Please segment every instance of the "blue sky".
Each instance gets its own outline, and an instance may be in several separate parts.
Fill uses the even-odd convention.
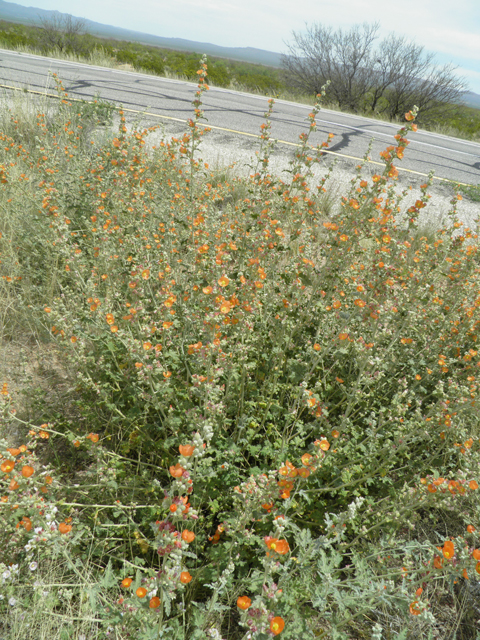
[[[472,90],[480,94],[480,0],[363,0],[81,0],[36,0],[31,4],[26,0],[16,3],[46,9],[54,9],[99,22],[167,37],[177,37],[225,46],[254,47],[279,52],[285,51],[285,42],[291,40],[292,30],[302,31],[307,23],[317,22],[337,28],[348,28],[355,23],[380,21],[382,36],[392,31],[406,36],[425,46],[429,52],[435,52],[439,63],[453,63],[459,67],[459,74],[466,78]]]

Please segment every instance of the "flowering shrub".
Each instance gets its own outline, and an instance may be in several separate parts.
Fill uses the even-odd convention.
[[[200,158],[206,67],[203,60],[187,133],[147,151],[148,130],[128,129],[121,110],[118,132],[100,143],[87,138],[63,87],[55,120],[39,117],[37,142],[26,150],[13,125],[1,151],[2,199],[14,213],[1,230],[3,283],[31,302],[27,312],[50,332],[75,378],[75,406],[53,420],[47,404],[37,410],[45,425],[31,430],[27,444],[1,450],[3,601],[4,611],[26,610],[28,602],[16,597],[12,576],[26,581],[45,559],[64,558],[71,570],[72,597],[82,601],[82,561],[88,575],[92,637],[146,638],[350,638],[356,624],[375,624],[376,638],[389,619],[396,633],[426,629],[435,624],[435,591],[447,582],[463,584],[480,572],[480,552],[477,548],[479,436],[476,399],[479,358],[476,347],[480,304],[476,233],[459,222],[455,197],[445,227],[423,229],[418,218],[430,199],[428,181],[414,205],[403,208],[395,163],[404,156],[416,114],[414,109],[382,156],[385,171],[365,178],[360,166],[333,214],[323,210],[330,173],[316,187],[312,171],[328,142],[313,150],[309,142],[320,104],[315,104],[285,181],[269,173],[271,100],[260,134],[260,147],[249,177],[221,180]],[[42,243],[16,255],[10,248],[34,220]],[[6,381],[3,392],[5,428],[16,420]],[[57,471],[43,465],[57,446],[65,453]]]

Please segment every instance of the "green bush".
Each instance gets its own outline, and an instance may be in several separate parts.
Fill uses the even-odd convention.
[[[93,637],[184,638],[353,638],[354,631],[407,637],[427,633],[442,610],[437,593],[479,570],[477,540],[479,436],[477,406],[479,277],[476,233],[459,222],[454,197],[447,227],[422,229],[418,217],[429,201],[427,182],[417,202],[406,210],[395,182],[415,113],[409,113],[392,146],[382,153],[385,170],[368,179],[359,172],[333,212],[325,210],[328,176],[315,186],[312,169],[327,143],[314,150],[303,133],[287,181],[269,173],[271,100],[261,132],[261,146],[249,178],[215,173],[200,159],[202,100],[207,70],[203,63],[188,132],[146,152],[148,130],[128,130],[122,111],[118,133],[98,144],[83,132],[77,109],[63,92],[54,118],[42,123],[26,149],[14,126],[1,147],[2,203],[11,212],[0,240],[4,289],[36,286],[32,315],[50,331],[75,378],[72,404],[53,419],[48,402],[37,408],[42,427],[33,428],[24,451],[3,449],[4,460],[18,461],[34,448],[64,447],[59,470],[67,480],[46,497],[61,510],[54,520],[55,541],[46,553],[37,542],[38,563],[65,557],[73,598],[78,598],[88,581]],[[32,480],[5,465],[2,530],[18,535],[8,557],[23,568],[35,560],[27,547],[36,538],[37,498],[45,474],[31,458]],[[14,420],[8,386],[4,386],[5,426]],[[309,116],[309,132],[314,131],[318,103]],[[10,624],[12,607],[0,602]],[[26,595],[12,609],[27,608]],[[15,585],[9,581],[8,596],[15,598]]]

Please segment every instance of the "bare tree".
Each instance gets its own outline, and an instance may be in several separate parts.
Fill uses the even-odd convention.
[[[350,31],[336,30],[318,24],[308,27],[305,34],[293,33],[294,43],[288,45],[289,53],[283,56],[282,61],[288,80],[292,85],[307,91],[318,93],[327,80],[331,80],[330,92],[341,107],[356,111],[362,98],[372,87],[371,69],[373,44],[379,29],[379,23],[370,25],[354,26]]]
[[[424,53],[424,47],[392,34],[381,43],[378,54],[381,71],[378,84],[382,92],[383,106],[380,110],[386,112],[391,119],[401,116],[415,104],[419,107],[419,121],[425,121],[435,119],[440,109],[445,116],[445,110],[458,104],[467,88],[465,81],[456,74],[456,68],[452,65],[445,65],[440,67],[435,64],[435,55]],[[372,111],[378,106],[372,103]]]
[[[41,39],[43,46],[47,49],[56,49],[62,52],[71,51],[76,52],[80,52],[82,48],[81,43],[81,38],[86,32],[86,25],[84,19],[75,18],[68,14],[54,14],[48,18],[39,16],[39,23],[42,30],[42,35]]]
[[[318,24],[308,27],[305,34],[293,32],[293,44],[287,44],[289,51],[282,59],[287,81],[293,86],[308,92],[318,93],[321,86],[330,79],[329,93],[340,107],[356,111],[360,109],[385,113],[392,119],[400,116],[414,105],[419,107],[421,120],[433,119],[439,110],[458,103],[466,89],[465,81],[456,75],[456,68],[450,64],[437,68],[433,54],[425,54],[423,47],[394,34],[389,35],[375,48],[379,25],[375,23],[371,25],[354,26],[350,31],[335,30]]]

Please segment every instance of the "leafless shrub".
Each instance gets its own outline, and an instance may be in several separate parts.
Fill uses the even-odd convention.
[[[80,53],[82,49],[81,37],[87,33],[85,21],[67,14],[61,14],[57,15],[54,13],[49,17],[38,16],[39,24],[42,30],[42,35],[41,39],[43,47],[48,50],[57,49],[61,52],[69,52]]]
[[[308,25],[305,33],[293,32],[293,41],[287,45],[288,49],[282,60],[287,80],[292,86],[311,93],[318,93],[327,80],[332,81],[328,91],[340,108],[344,109],[384,114],[393,119],[400,117],[414,105],[419,107],[420,121],[432,120],[439,112],[458,104],[467,88],[464,80],[456,75],[456,67],[450,64],[439,67],[435,62],[435,56],[424,52],[424,46],[392,33],[375,46],[378,37],[379,23],[352,26],[349,31],[337,30],[318,24]]]

